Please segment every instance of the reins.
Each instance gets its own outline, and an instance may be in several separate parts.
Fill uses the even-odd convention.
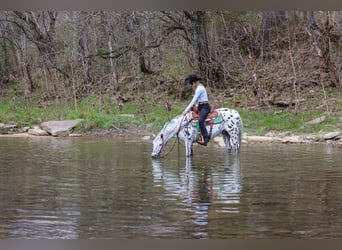
[[[174,140],[174,142],[170,150],[165,154],[160,156],[160,158],[164,158],[165,157],[172,152],[177,141],[178,141],[178,157],[179,155],[179,145],[180,143],[178,133],[179,135],[179,133],[182,128],[182,123],[185,117],[186,116],[183,116],[178,129],[176,134],[177,138],[177,140]],[[192,119],[191,119],[183,126],[185,127],[190,123]],[[163,146],[165,147],[167,144],[167,143]],[[187,134],[189,133],[186,130]]]

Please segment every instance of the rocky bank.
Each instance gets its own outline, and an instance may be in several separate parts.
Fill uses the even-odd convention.
[[[0,136],[15,137],[44,136],[64,137],[87,136],[113,136],[138,137],[144,140],[153,140],[153,134],[149,128],[135,128],[123,130],[110,130],[102,131],[104,130],[91,131],[85,134],[77,134],[73,133],[73,130],[83,119],[77,119],[75,120],[51,121],[41,123],[31,128],[27,127],[20,128],[13,124],[6,124],[0,123]],[[252,135],[245,132],[242,139],[242,143],[274,143],[297,144],[322,144],[322,143],[342,146],[342,131],[324,132],[325,133],[295,135],[288,132],[274,132],[272,131],[263,136]],[[224,143],[222,137],[216,137],[212,141],[220,147],[224,147]]]

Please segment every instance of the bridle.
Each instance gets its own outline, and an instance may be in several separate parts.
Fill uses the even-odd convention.
[[[184,126],[182,126],[183,121],[186,117],[187,116],[183,116],[178,129],[176,134],[177,138],[177,140],[175,140],[171,148],[168,152],[163,155],[158,156],[161,158],[167,157],[166,156],[171,153],[174,148],[175,145],[178,140],[178,157],[179,155],[179,145],[180,143],[179,139],[179,135],[178,137],[180,131],[184,128],[184,130],[187,136],[191,135],[190,134],[187,128],[190,123],[193,119],[194,118],[190,118],[189,121],[186,122]],[[164,143],[164,139],[162,136],[162,142],[163,146],[161,150],[165,147],[167,143],[165,145]]]

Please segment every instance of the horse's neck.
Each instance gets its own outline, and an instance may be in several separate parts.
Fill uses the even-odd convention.
[[[165,143],[167,142],[178,133],[178,131],[181,125],[181,119],[179,117],[175,117],[163,130],[163,134]]]
[[[176,135],[176,133],[171,132],[173,133],[168,132],[170,133],[164,134],[164,142],[167,143],[170,139]]]

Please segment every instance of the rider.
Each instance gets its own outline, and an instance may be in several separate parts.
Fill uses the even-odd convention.
[[[196,75],[191,75],[185,79],[185,84],[189,84],[191,85],[194,92],[195,92],[192,100],[190,103],[183,112],[182,115],[185,116],[197,102],[198,104],[198,109],[200,112],[199,124],[202,136],[203,136],[203,141],[198,141],[199,144],[206,146],[209,141],[209,137],[205,124],[205,120],[210,112],[210,106],[208,100],[208,96],[205,87],[200,82],[201,78],[200,78]]]

